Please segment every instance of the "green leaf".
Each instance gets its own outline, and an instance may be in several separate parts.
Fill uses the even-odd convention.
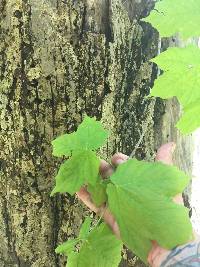
[[[72,239],[74,240],[69,240],[58,246],[55,251],[58,254],[62,254],[67,256],[71,254],[74,251],[75,247],[79,241],[79,239]]]
[[[73,134],[65,134],[59,137],[52,141],[53,149],[53,155],[59,157],[63,156],[63,155],[67,156],[71,156],[72,151],[81,150],[82,148],[82,147],[77,137],[76,133],[71,133]]]
[[[156,81],[151,93],[152,96],[158,96],[164,98],[170,98],[176,95],[178,99],[184,107],[200,98],[200,49],[193,45],[191,45],[185,48],[170,48],[155,58],[151,60],[158,65],[161,69],[165,71]]]
[[[68,256],[67,263],[66,267],[78,267],[81,265],[78,265],[78,252],[73,252]]]
[[[91,218],[87,217],[82,225],[80,230],[79,237],[75,239],[71,240],[69,240],[58,246],[55,251],[58,254],[62,254],[67,256],[72,254],[74,252],[75,248],[76,245],[81,242],[87,239],[88,235],[89,235],[90,227],[92,221]]]
[[[182,133],[189,133],[199,127],[200,127],[200,121],[196,116],[197,114],[194,110],[190,112],[189,106],[193,107],[193,103],[199,103],[200,106],[200,49],[193,45],[191,45],[185,48],[170,48],[152,60],[154,62],[165,72],[155,81],[154,86],[151,92],[151,96],[155,96],[160,97],[166,99],[171,97],[176,96],[183,107],[185,114],[178,126]],[[199,109],[197,107],[195,110]]]
[[[200,11],[200,0],[164,0],[156,2],[154,9],[147,18],[142,20],[148,22],[159,31],[161,37],[169,37],[179,32],[184,39],[191,37],[196,37],[200,36],[200,15],[199,17]]]
[[[81,239],[86,239],[89,233],[91,224],[92,221],[90,217],[87,217],[84,222],[80,230],[79,237]]]
[[[95,150],[102,146],[105,142],[108,136],[108,131],[103,129],[101,122],[97,121],[93,118],[86,116],[83,121],[81,125],[79,127],[77,131],[77,135],[81,144],[83,144],[84,148],[90,150]]]
[[[101,123],[93,118],[86,116],[83,121],[79,126],[77,130],[78,131],[71,134],[66,134],[59,137],[52,142],[53,148],[53,155],[56,156],[70,156],[73,151],[88,150],[95,150],[97,149],[104,144],[108,136],[108,131],[104,130],[104,129]]]
[[[91,196],[92,200],[95,204],[98,208],[99,207],[104,203],[107,201],[107,195],[106,190],[108,182],[108,179],[104,179],[104,181],[99,174],[99,176],[96,184],[94,185],[89,184],[87,188],[87,189]]]
[[[199,113],[200,115],[200,101],[196,102],[198,103],[193,103],[186,108],[184,109],[184,113],[182,117],[179,121],[176,126],[183,134],[188,134],[192,132],[197,129],[200,125],[200,118]]]
[[[101,225],[95,228],[90,233],[86,241],[82,245],[80,249],[79,253],[73,253],[69,255],[67,267],[96,267],[102,266],[105,267],[117,267],[120,261],[121,257],[122,242],[115,237],[109,228],[106,224],[102,223]]]
[[[109,184],[107,190],[109,207],[116,219],[120,229],[121,238],[125,245],[144,261],[146,262],[148,254],[151,248],[151,240],[156,240],[162,248],[171,249],[176,246],[187,242],[192,236],[192,227],[189,218],[187,209],[180,205],[175,204],[172,200],[174,196],[183,191],[189,181],[189,177],[175,167],[170,166],[160,163],[151,163],[141,162],[134,159],[130,159],[118,167],[116,171],[110,178],[113,184]]]
[[[63,193],[67,192],[71,194],[72,195],[76,193],[83,185],[89,183],[93,185],[95,185],[96,182],[98,177],[100,161],[96,156],[94,152],[90,151],[83,151],[75,153],[74,153],[72,157],[63,164],[61,166],[57,176],[56,177],[56,185],[51,194],[51,196],[58,192]]]

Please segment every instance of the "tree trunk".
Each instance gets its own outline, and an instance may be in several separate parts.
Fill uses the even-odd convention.
[[[139,159],[153,160],[156,148],[165,140],[176,140],[177,135],[174,131],[174,123],[167,124],[172,118],[162,119],[166,105],[161,101],[148,100],[144,98],[149,92],[158,71],[148,60],[157,55],[159,48],[158,33],[147,24],[139,22],[140,18],[146,16],[153,6],[153,0],[126,0],[118,0],[0,0],[0,107],[1,113],[0,166],[1,170],[0,187],[0,267],[64,267],[64,258],[56,255],[54,251],[58,243],[76,235],[84,215],[89,212],[76,199],[65,194],[50,198],[50,193],[53,187],[55,174],[61,161],[52,156],[51,140],[63,133],[74,131],[82,120],[84,114],[95,116],[110,130],[111,135],[107,145],[99,152],[102,157],[109,159],[114,152],[120,151],[129,155],[134,150],[135,156]],[[120,266],[143,266],[130,252],[124,251],[124,258]],[[169,108],[179,105],[168,103]],[[185,140],[181,146],[184,148]]]

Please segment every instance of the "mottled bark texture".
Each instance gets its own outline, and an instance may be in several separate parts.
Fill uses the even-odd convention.
[[[64,267],[64,258],[56,255],[54,249],[58,243],[76,235],[86,210],[76,199],[65,195],[50,198],[49,194],[54,184],[54,177],[61,161],[52,157],[51,140],[62,133],[74,131],[82,119],[84,114],[97,117],[111,132],[109,143],[99,152],[104,158],[108,158],[118,150],[130,155],[134,147],[136,158],[152,160],[156,149],[163,140],[170,139],[168,131],[161,131],[163,123],[161,118],[165,111],[165,105],[160,101],[155,105],[155,101],[145,99],[157,74],[157,68],[147,61],[158,53],[158,33],[147,24],[139,23],[139,19],[147,14],[152,7],[152,1],[112,0],[0,0],[0,113],[1,117],[0,126],[1,133],[0,142],[0,166],[1,170],[0,187],[0,267]],[[140,262],[126,251],[121,266],[143,266]],[[174,126],[167,125],[171,132]]]

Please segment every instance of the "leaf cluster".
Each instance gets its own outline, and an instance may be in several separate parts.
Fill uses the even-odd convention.
[[[110,210],[114,215],[119,227],[122,241],[130,249],[145,262],[148,254],[151,248],[151,241],[155,240],[162,246],[169,249],[186,242],[192,237],[192,228],[189,220],[188,211],[185,207],[178,205],[173,202],[173,197],[184,190],[189,181],[189,177],[175,167],[170,166],[160,163],[149,163],[130,159],[118,167],[108,180],[102,180],[99,174],[99,160],[96,156],[93,150],[98,148],[101,143],[105,142],[108,132],[104,130],[101,124],[92,118],[86,117],[75,133],[59,137],[53,141],[53,155],[68,155],[72,153],[71,158],[62,165],[56,177],[56,186],[53,191],[52,195],[58,192],[63,193],[67,192],[73,194],[80,189],[81,186],[85,185],[94,203],[99,206],[106,202]],[[91,220],[87,219],[82,227],[78,238],[74,240],[70,240],[59,246],[56,250],[57,253],[61,253],[68,256],[68,267],[81,266],[98,266],[105,267],[110,266],[117,267],[120,260],[120,254],[121,242],[114,237],[110,230],[105,224],[101,224],[90,231]],[[84,146],[77,146],[79,138],[83,138]],[[68,141],[68,138],[74,138],[75,143]],[[87,129],[87,133],[82,134],[81,129]]]

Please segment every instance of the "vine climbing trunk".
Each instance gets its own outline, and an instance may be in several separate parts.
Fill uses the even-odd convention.
[[[84,214],[88,212],[76,199],[66,195],[50,198],[50,193],[53,187],[55,174],[60,161],[52,156],[51,140],[62,133],[74,131],[82,120],[84,114],[97,117],[111,133],[108,143],[99,153],[103,157],[109,159],[114,152],[119,151],[130,155],[134,149],[134,155],[139,159],[153,160],[156,148],[164,141],[178,138],[172,129],[174,125],[165,123],[172,117],[162,118],[166,105],[162,102],[144,98],[148,93],[159,70],[147,60],[157,55],[159,48],[158,33],[148,24],[139,22],[140,18],[146,16],[153,7],[153,1],[115,0],[39,0],[0,0],[0,113],[1,117],[0,126],[1,132],[0,145],[1,149],[0,158],[0,267],[64,267],[64,259],[56,255],[54,251],[58,243],[76,235]],[[144,266],[129,252],[125,250],[121,266]],[[174,104],[176,108],[171,114],[177,114],[178,105]],[[182,147],[189,142],[184,140]],[[181,155],[181,149],[176,155]],[[172,105],[168,103],[169,110]]]

